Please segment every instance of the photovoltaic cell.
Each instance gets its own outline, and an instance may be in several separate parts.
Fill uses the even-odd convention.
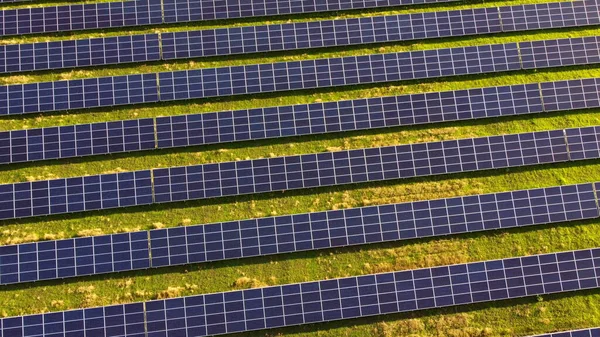
[[[142,35],[125,36],[76,40],[70,40],[50,42],[41,42],[30,44],[21,44],[0,46],[0,73],[9,73],[14,72],[69,68],[137,62],[161,60],[159,34]]]
[[[34,161],[50,159],[66,158],[102,154],[146,150],[155,148],[154,123],[153,119],[139,119],[141,120],[120,121],[57,127],[0,132],[0,164]]]
[[[152,184],[151,171],[136,171],[123,173],[81,177],[0,185],[0,219],[5,219],[44,215],[68,213],[147,204],[152,204]]]
[[[452,265],[284,285],[151,301],[131,304],[135,324],[139,324],[141,306],[148,337],[169,335],[204,336],[288,326],[435,308],[597,288],[599,287],[600,249],[586,249],[580,250]],[[127,324],[127,305],[95,308],[46,314],[56,316],[53,322],[61,320],[83,324],[87,335],[92,335],[95,329],[103,330],[106,326],[124,328]],[[2,318],[3,335],[20,336],[27,327],[40,325],[41,315]]]
[[[143,75],[133,75],[73,80],[24,84],[5,86],[0,87],[0,115],[13,114],[20,114],[37,112],[66,110],[84,108],[101,107],[141,103],[158,102],[158,85],[156,75],[152,74]]]
[[[117,174],[0,185],[0,219],[6,219],[108,208],[209,198],[375,181],[531,165],[583,159],[576,156],[571,157],[567,147],[589,147],[588,137],[574,143],[567,143],[565,135],[577,131],[554,130],[548,131],[395,146],[272,158],[168,168]],[[122,189],[127,189],[128,197],[124,198]],[[125,179],[128,183],[122,187],[120,180]],[[600,127],[593,127],[593,132],[600,132]],[[594,158],[590,153],[585,159]],[[583,128],[581,132],[587,132],[588,128]]]
[[[386,82],[517,70],[522,68],[518,45],[514,43],[385,54],[240,66],[101,78],[4,86],[0,88],[0,115],[16,114],[151,102],[249,94]],[[600,62],[600,57],[594,57],[600,50],[596,37],[544,41],[548,45],[554,43],[562,46],[560,62],[550,66],[579,64]],[[529,51],[536,57],[545,50],[533,48]],[[549,65],[537,62],[532,67],[545,67]],[[546,54],[538,58],[549,58]],[[587,55],[583,60],[581,55]]]
[[[7,284],[28,282],[106,273],[149,268],[150,266],[148,239],[148,232],[133,232],[120,234],[33,243],[0,247],[0,284]]]
[[[600,328],[591,328],[587,329],[584,329],[568,331],[557,332],[532,336],[533,337],[600,337]]]
[[[0,11],[0,36],[72,31],[76,30],[99,29],[193,21],[203,21],[216,19],[293,14],[342,10],[444,2],[457,1],[452,0],[352,0],[302,1],[298,7],[298,1],[282,0],[238,0],[222,2],[216,2],[212,0],[165,0],[137,0],[131,1],[29,8],[25,8]]]

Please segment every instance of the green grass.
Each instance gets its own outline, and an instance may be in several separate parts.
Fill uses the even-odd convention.
[[[438,238],[415,240],[159,269],[1,287],[0,292],[0,316],[10,316],[228,290],[255,286],[270,285],[499,258],[600,246],[600,219]],[[600,180],[600,161],[579,162],[374,183],[236,197],[2,222],[0,229],[0,245],[101,234],[342,208],[578,183]],[[0,183],[4,183],[163,167],[429,141],[594,125],[600,125],[599,109],[533,115],[258,141],[14,165],[0,168]],[[517,336],[600,325],[600,291],[588,291],[361,319],[242,334],[246,336],[280,335],[303,336]],[[0,131],[82,123],[356,98],[579,78],[600,77],[600,65],[461,77],[331,89],[76,111],[0,118]],[[600,35],[599,28],[576,28],[563,30],[554,30],[313,50],[115,66],[0,76],[1,84],[20,83],[124,74],[353,55],[569,37]],[[243,25],[395,13],[543,2],[536,0],[474,2],[299,16],[267,21],[263,18],[160,27],[3,38],[0,43],[18,43],[161,31],[170,31],[232,25]]]

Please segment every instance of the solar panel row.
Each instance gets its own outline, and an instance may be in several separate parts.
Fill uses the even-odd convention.
[[[27,337],[42,336],[48,332],[67,335],[83,333],[87,336],[103,335],[108,331],[111,336],[123,335],[156,337],[161,336],[204,336],[296,325],[434,308],[596,288],[600,287],[600,249],[581,250],[419,269],[267,287],[160,300],[138,303],[17,317],[3,318],[0,322],[2,336]]]
[[[252,94],[293,90],[323,88],[350,85],[388,82],[449,76],[497,72],[553,66],[581,65],[600,62],[600,42],[598,37],[587,37],[538,42],[547,46],[555,45],[556,53],[547,53],[546,48],[538,48],[537,43],[527,42],[396,53],[252,65],[135,75],[52,82],[11,85],[0,87],[0,115],[28,113],[159,101],[166,101],[246,94]],[[523,63],[520,54],[520,46],[523,46]]]
[[[11,185],[0,185],[0,218],[5,219],[41,215],[66,213],[147,204],[153,203],[152,179],[150,170],[141,171],[62,179],[24,183],[19,183]]]
[[[600,337],[600,328],[589,328],[591,329],[586,329],[567,331],[557,332],[539,335],[533,336],[531,337]]]
[[[277,25],[240,27],[119,37],[0,46],[0,72],[13,72],[77,67],[108,64],[225,55],[348,45],[479,34],[532,29],[595,25],[600,23],[600,4],[595,1],[564,2],[461,10],[438,12],[308,22]]]
[[[600,126],[575,129],[547,131],[446,141],[323,153],[167,168],[116,174],[0,185],[0,219],[8,219],[148,204],[200,199],[345,184],[492,169],[600,158],[598,135],[600,130]]]
[[[140,35],[74,40],[8,45],[0,46],[0,73],[9,73],[13,72],[69,68],[125,63],[161,60],[160,41],[159,34]]]
[[[49,159],[66,158],[93,155],[155,149],[155,134],[154,130],[155,124],[153,119],[141,119],[137,120],[121,121],[35,129],[0,132],[0,163],[33,161]]]
[[[70,126],[0,132],[0,164],[12,163],[102,154],[241,141],[325,133],[440,122],[516,115],[554,111],[600,107],[600,79],[577,80],[440,92],[310,104],[175,116]]]
[[[225,1],[203,0],[134,0],[136,1],[115,2],[13,9],[0,11],[0,36],[71,31],[75,30],[96,29],[169,23],[235,18],[281,15],[381,7],[458,1],[456,0],[305,0],[300,1],[280,0],[241,0]]]
[[[0,246],[0,284],[10,284],[94,274],[213,261],[390,241],[535,225],[600,217],[593,183],[555,187],[386,205],[208,224],[140,232],[5,246]]]
[[[0,284],[19,283],[113,272],[150,268],[148,237],[148,232],[129,233],[43,242],[0,247],[0,258],[2,262],[0,266]]]

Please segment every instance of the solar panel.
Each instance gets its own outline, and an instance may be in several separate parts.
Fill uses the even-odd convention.
[[[373,83],[378,83],[439,77],[518,70],[522,68],[518,45],[514,43],[504,44],[360,56],[216,68],[90,79],[13,85],[0,87],[0,115],[16,114],[150,102],[262,93]],[[551,66],[581,64],[579,54],[597,55],[600,49],[596,37],[552,40],[565,47],[561,51],[572,48],[572,54],[561,54],[560,63]],[[585,59],[591,63],[600,62],[600,58],[589,56]],[[543,50],[531,49],[535,56]],[[547,66],[540,63],[540,67]]]
[[[593,183],[422,201],[330,211],[217,223],[140,232],[5,246],[0,246],[0,285],[130,270],[276,254],[426,237],[434,237],[471,232],[519,227],[600,217],[598,210]]]
[[[124,36],[75,40],[71,40],[25,44],[8,45],[0,46],[0,73],[82,67],[124,63],[153,61],[161,59],[159,34],[147,34],[145,35]]]
[[[571,110],[589,108],[595,108],[600,107],[600,82],[593,79],[583,79],[577,80],[564,81],[541,83],[541,93],[543,97],[544,110],[548,111]]]
[[[99,29],[156,24],[163,24],[161,0],[138,0],[134,1],[125,1],[83,4],[12,9],[0,11],[0,36],[58,32],[92,29]]]
[[[13,9],[0,11],[0,36],[96,29],[133,26],[152,25],[167,23],[233,18],[280,15],[344,10],[431,3],[450,2],[457,0],[330,0],[292,2],[288,0],[238,0],[222,2],[216,2],[212,0],[165,0],[134,0],[136,1],[115,2]]]
[[[148,232],[134,232],[111,235],[32,243],[8,246],[0,246],[0,257],[2,261],[0,268],[0,284],[7,284],[28,282],[106,273],[149,268],[150,266],[148,236]]]
[[[577,132],[588,134],[600,134],[600,127],[589,127],[576,130],[557,130],[394,146],[240,161],[167,168],[107,175],[0,185],[0,219],[7,219],[155,203],[160,203],[316,187],[463,172],[597,158],[600,154],[588,151],[585,158],[571,157],[568,149],[599,147],[596,138],[591,141],[585,136],[568,144],[565,135]],[[123,187],[114,180],[127,179],[128,198],[123,198],[123,192],[114,193]]]
[[[24,84],[5,86],[0,87],[0,115],[32,113],[37,112],[66,110],[73,109],[111,106],[152,102],[157,102],[159,98],[159,90],[156,76],[152,73],[142,75],[133,75],[73,80]]]
[[[136,317],[129,320],[138,329],[134,336],[142,336],[141,323],[145,323],[147,337],[170,335],[197,336],[214,335],[378,315],[509,299],[587,289],[598,288],[600,280],[596,277],[600,255],[600,249],[581,250],[530,256],[383,273],[301,283],[151,301],[131,304],[130,315]],[[3,318],[1,324],[4,336],[23,336],[25,329],[39,329],[48,315],[55,315],[51,322],[56,322],[58,332],[82,330],[89,336],[106,328],[126,329],[128,324],[127,305],[113,306],[27,316]]]
[[[71,178],[0,185],[0,219],[5,219],[54,214],[58,214],[148,204],[152,204],[152,182],[151,171],[140,171]]]
[[[557,332],[532,336],[533,337],[600,337],[600,328],[591,328],[587,329],[584,329],[568,331]]]
[[[506,32],[539,29],[544,29],[579,26],[592,25],[600,23],[600,16],[599,3],[594,0],[539,4],[532,4],[513,6],[505,6],[499,8],[502,25],[502,31]]]
[[[0,132],[0,163],[12,163],[84,156],[92,155],[136,151],[154,149],[155,145],[154,119],[138,119],[140,120],[121,121],[35,129]]]
[[[600,62],[600,43],[597,37],[586,37],[579,40],[570,40],[566,39],[526,42],[519,43],[523,69],[534,69],[550,67],[580,65]]]

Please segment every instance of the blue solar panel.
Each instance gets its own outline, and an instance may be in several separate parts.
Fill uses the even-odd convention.
[[[0,132],[0,164],[63,158],[67,158],[100,154],[147,150],[155,148],[154,119],[140,119],[138,120],[108,122],[68,126]]]
[[[5,219],[44,215],[67,213],[148,204],[152,203],[152,184],[151,171],[136,171],[123,173],[81,177],[0,185],[0,219]]]
[[[80,309],[63,312],[49,313],[12,318],[8,318],[2,322],[4,334],[0,336],[29,337],[54,336],[112,336],[145,337],[144,303],[132,303],[134,304],[116,305],[98,308]]]
[[[68,68],[137,62],[161,60],[159,34],[148,34],[144,35],[125,36],[76,40],[72,40],[0,46],[0,73]]]
[[[236,221],[156,230],[104,236],[24,244],[0,247],[0,284],[19,283],[94,274],[204,262],[355,245],[509,228],[594,218],[600,217],[593,183],[459,197],[330,211]]]
[[[7,284],[28,282],[106,273],[148,268],[150,267],[148,239],[148,232],[133,232],[120,234],[33,243],[0,247],[0,258],[3,262],[0,266],[0,284]]]
[[[537,335],[531,337],[600,337],[600,328],[590,328],[588,329],[584,329],[568,331],[564,331],[545,334]]]
[[[525,68],[531,67],[525,56],[520,56],[517,43],[505,44],[361,56],[217,68],[91,79],[4,86],[0,88],[0,115],[63,110],[138,103],[248,94],[331,87],[357,84],[380,83],[416,79],[507,71],[521,69],[521,57]],[[600,57],[594,57],[600,50],[596,37],[546,41],[542,43],[561,45],[560,63],[553,62],[552,66],[584,64],[579,54],[588,54],[586,61],[590,63],[600,62]],[[534,48],[530,50],[535,56],[546,51]],[[536,62],[533,66],[547,67],[545,63]],[[570,53],[564,53],[568,48],[572,48]],[[525,41],[526,46],[533,44]],[[543,55],[539,58],[549,58]]]
[[[537,29],[546,29],[600,24],[600,4],[594,0],[588,0],[584,1],[564,2],[553,3],[523,5],[508,7],[500,7],[500,17],[502,24],[502,30],[506,32],[511,31],[517,31]]]
[[[155,74],[146,74],[142,75],[132,75],[74,80],[25,84],[5,86],[0,87],[0,115],[13,114],[20,114],[37,112],[66,110],[84,108],[101,107],[152,102],[157,102],[159,98],[157,78]]]
[[[4,336],[23,336],[25,329],[38,326],[49,315],[55,315],[51,322],[65,322],[63,328],[73,330],[74,326],[91,336],[110,328],[118,334],[130,324],[140,332],[130,335],[141,336],[141,323],[145,323],[147,337],[170,336],[205,336],[370,316],[501,300],[595,288],[599,288],[600,249],[582,250],[452,265],[284,285],[151,301],[143,303],[95,308],[38,315],[3,318],[1,324]]]
[[[523,69],[534,69],[550,67],[580,65],[600,62],[600,42],[596,36],[573,40],[567,39],[526,42],[519,43]]]
[[[272,158],[158,169],[107,175],[0,185],[0,219],[7,219],[109,208],[219,197],[355,183],[512,167],[598,158],[588,151],[585,158],[570,156],[568,148],[599,146],[596,139],[589,145],[587,136],[568,144],[565,135],[577,131],[557,130],[436,142]],[[580,132],[600,133],[600,127],[582,128]]]
[[[89,29],[98,29],[191,21],[204,21],[214,19],[246,17],[332,11],[351,9],[395,6],[456,1],[456,0],[354,0],[302,1],[299,7],[297,2],[287,0],[253,0],[218,2],[211,0],[191,0],[191,2],[178,0],[136,0],[131,1],[27,8],[0,11],[0,36],[69,31]]]
[[[0,11],[0,36],[58,32],[91,29],[98,29],[155,24],[163,24],[161,0],[138,0],[134,1],[126,1],[82,4],[13,9]]]

